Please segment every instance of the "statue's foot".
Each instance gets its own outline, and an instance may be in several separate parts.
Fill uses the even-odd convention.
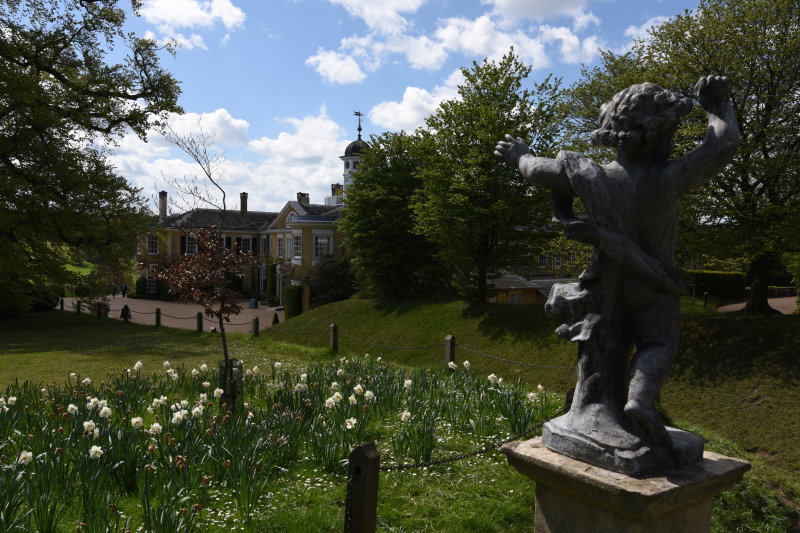
[[[623,410],[631,419],[645,434],[650,443],[667,447],[672,447],[672,441],[664,425],[658,412],[653,408],[646,408],[640,404],[637,400],[629,400]]]

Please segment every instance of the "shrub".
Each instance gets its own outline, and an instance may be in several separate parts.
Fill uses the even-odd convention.
[[[303,286],[288,285],[284,290],[284,307],[285,319],[297,316],[302,313],[302,306]]]
[[[745,297],[746,278],[746,273],[742,272],[723,272],[715,271],[695,270],[686,272],[685,282],[695,286],[697,294],[702,295],[705,291],[716,297],[725,298],[741,298]]]
[[[147,294],[147,282],[146,278],[142,277],[137,277],[135,284],[135,294],[140,297],[145,297]]]
[[[323,259],[317,267],[313,270],[308,279],[310,290],[310,307],[314,308],[325,304],[350,298],[354,294],[355,279],[349,258],[345,256],[335,258],[330,256]]]

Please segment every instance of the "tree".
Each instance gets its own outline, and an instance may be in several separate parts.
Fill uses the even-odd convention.
[[[330,303],[350,298],[354,293],[355,280],[351,266],[351,262],[348,256],[344,255],[339,257],[328,256],[322,259],[318,265],[313,269],[307,281],[310,292],[310,307],[313,308]]]
[[[352,185],[348,187],[346,201],[339,224],[344,243],[353,257],[353,264],[365,279],[367,294],[384,299],[396,299],[422,297],[440,293],[447,284],[447,273],[435,255],[436,249],[425,237],[414,232],[415,216],[410,204],[413,197],[422,184],[418,172],[423,163],[423,151],[432,147],[430,136],[421,131],[414,134],[390,133],[372,137],[369,148],[360,155],[359,168],[354,172]]]
[[[711,73],[730,77],[733,104],[741,131],[739,151],[729,166],[705,186],[686,196],[682,204],[680,246],[724,257],[743,257],[749,265],[751,291],[746,306],[746,313],[774,313],[767,303],[769,271],[777,265],[783,252],[800,250],[800,234],[796,231],[800,209],[800,99],[800,8],[794,0],[702,0],[696,12],[687,11],[653,29],[648,39],[637,42],[632,52],[624,57],[606,51],[602,66],[586,73],[573,94],[582,95],[583,116],[588,118],[588,95],[603,101],[613,84],[627,83],[634,77],[656,83],[687,97],[693,97],[693,86],[700,77]],[[703,113],[698,109],[685,122],[676,136],[676,155],[680,155],[701,139],[705,131]],[[616,79],[603,89],[603,80]]]
[[[146,224],[147,210],[138,190],[130,186],[110,165],[99,140],[108,143],[130,130],[143,138],[151,122],[166,112],[177,112],[178,83],[160,67],[154,42],[123,33],[124,11],[115,7],[115,0],[32,0],[0,2],[0,183],[0,312],[25,311],[30,305],[31,289],[60,289],[77,281],[64,267],[71,260],[91,259],[115,266],[122,257],[134,254],[136,239]],[[119,63],[108,62],[109,53],[118,45],[128,46],[128,55]]]
[[[550,236],[549,225],[550,212],[546,193],[534,190],[515,170],[497,160],[493,154],[496,142],[509,132],[526,139],[532,139],[532,151],[544,155],[553,155],[560,129],[561,99],[560,80],[547,79],[528,88],[522,87],[531,69],[521,63],[512,50],[498,62],[485,60],[469,69],[461,69],[466,81],[458,87],[458,98],[442,103],[435,114],[426,120],[434,150],[418,170],[423,185],[413,201],[417,231],[438,247],[438,255],[451,271],[455,285],[462,294],[483,302],[487,294],[487,278],[503,269],[529,265],[532,260],[531,249],[546,236]]]

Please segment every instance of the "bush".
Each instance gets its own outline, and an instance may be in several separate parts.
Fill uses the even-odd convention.
[[[697,295],[701,295],[706,292],[715,297],[720,298],[741,298],[745,297],[746,279],[746,273],[742,272],[723,272],[715,271],[695,270],[686,272],[685,282],[695,286]]]
[[[345,256],[335,258],[330,256],[323,259],[317,267],[313,270],[308,279],[310,290],[310,307],[314,308],[337,301],[348,299],[354,294],[355,279],[349,258]]]
[[[302,305],[303,287],[301,286],[290,285],[285,287],[284,292],[284,313],[285,319],[300,315],[302,312]]]
[[[135,284],[135,294],[139,297],[147,297],[147,282],[146,278],[142,277],[137,277]]]

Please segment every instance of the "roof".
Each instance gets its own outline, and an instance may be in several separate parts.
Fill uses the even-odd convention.
[[[344,155],[345,157],[350,156],[357,155],[363,152],[370,147],[366,142],[362,140],[359,133],[358,139],[352,142],[346,147]]]
[[[284,207],[270,222],[270,229],[278,229],[284,226],[272,226],[286,219],[285,225],[289,226],[295,222],[315,223],[313,222],[325,223],[334,222],[339,218],[342,205],[340,204],[334,206],[322,204],[305,204],[295,201],[289,201]],[[290,212],[294,213],[293,218],[289,221],[287,217]]]
[[[534,289],[547,296],[552,286],[557,283],[568,283],[575,280],[563,278],[550,278],[534,279],[530,280],[518,275],[506,274],[492,281],[496,290],[513,290]]]
[[[248,211],[243,214],[238,210],[230,210],[225,213],[224,223],[222,225],[223,230],[257,231],[265,228],[277,217],[278,213],[257,211]],[[165,227],[190,228],[201,228],[219,224],[221,212],[216,209],[193,209],[183,213],[170,215],[162,222]]]

